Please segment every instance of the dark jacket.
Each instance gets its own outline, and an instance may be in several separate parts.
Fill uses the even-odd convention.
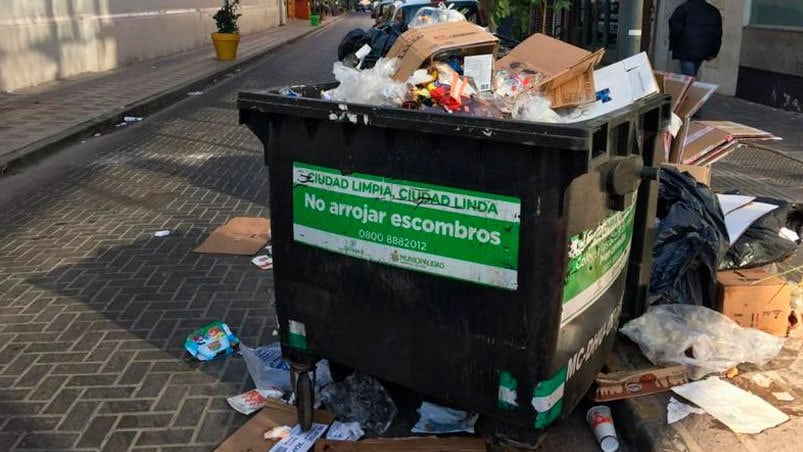
[[[703,0],[689,0],[676,9],[669,20],[670,30],[670,47],[674,58],[683,61],[689,61],[700,62],[717,56],[721,47],[722,29],[722,18],[718,9]]]

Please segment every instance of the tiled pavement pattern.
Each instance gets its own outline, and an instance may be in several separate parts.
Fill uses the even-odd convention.
[[[350,18],[319,36],[285,47],[263,62],[201,95],[119,133],[116,143],[82,166],[0,210],[0,450],[45,449],[96,450],[209,450],[246,419],[229,408],[224,399],[251,386],[242,358],[233,357],[207,364],[186,362],[181,342],[190,330],[213,319],[224,319],[247,345],[271,342],[274,328],[271,273],[258,271],[247,258],[199,255],[189,252],[211,229],[238,215],[268,215],[267,175],[258,141],[238,122],[234,104],[237,90],[329,80],[337,42],[346,31],[366,23]],[[154,230],[173,229],[170,237],[154,238]],[[581,418],[577,427],[588,436]]]
[[[0,450],[31,449],[111,450],[210,450],[246,419],[229,408],[224,398],[241,392],[252,384],[240,356],[203,364],[187,362],[182,347],[185,336],[194,328],[215,319],[225,320],[247,345],[271,342],[275,323],[272,306],[272,274],[255,268],[248,257],[200,255],[190,251],[209,231],[234,216],[268,216],[267,176],[258,139],[238,124],[234,102],[237,90],[294,82],[327,81],[338,41],[351,28],[364,25],[364,19],[348,18],[321,34],[284,47],[263,62],[211,90],[119,133],[118,146],[103,150],[87,164],[69,171],[55,182],[4,208],[0,220]],[[165,228],[174,231],[169,237],[155,238],[152,233]]]
[[[262,53],[267,49],[296,38],[312,31],[308,21],[292,20],[286,25],[243,37],[238,52],[238,60],[234,62],[222,62],[214,59],[214,51],[211,45],[161,58],[142,62],[104,73],[87,74],[10,93],[0,93],[0,161],[11,152],[46,139],[55,133],[81,126],[107,114],[113,113],[170,89],[209,76]]]

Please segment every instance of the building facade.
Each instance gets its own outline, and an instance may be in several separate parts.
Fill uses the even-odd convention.
[[[0,91],[14,90],[84,73],[105,71],[131,63],[204,46],[211,47],[210,34],[216,29],[212,17],[224,1],[222,0],[3,0],[0,9],[0,81]],[[245,35],[279,25],[283,14],[287,14],[285,0],[241,0],[240,32]]]

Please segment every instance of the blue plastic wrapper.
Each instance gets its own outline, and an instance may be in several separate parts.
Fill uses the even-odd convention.
[[[210,361],[218,357],[231,355],[237,348],[240,341],[227,325],[220,320],[216,320],[199,328],[188,336],[185,341],[184,347],[193,357],[200,361]]]

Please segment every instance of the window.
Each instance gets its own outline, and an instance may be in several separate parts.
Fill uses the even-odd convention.
[[[796,27],[803,28],[803,0],[749,0],[749,24],[759,26]]]

